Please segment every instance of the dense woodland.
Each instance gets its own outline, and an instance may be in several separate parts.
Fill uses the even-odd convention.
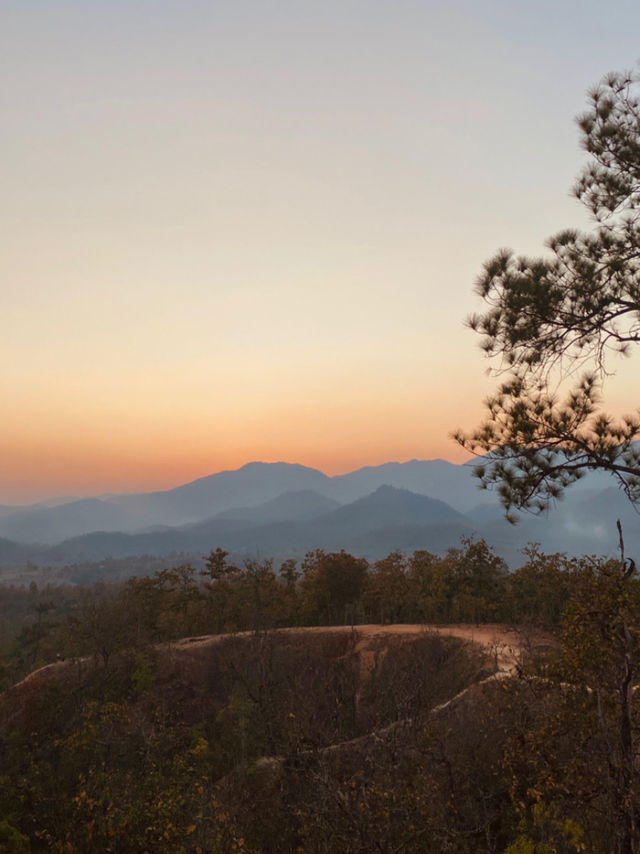
[[[640,585],[620,561],[543,555],[533,546],[513,574],[483,541],[466,541],[442,557],[421,550],[408,557],[396,552],[372,565],[348,553],[310,552],[301,563],[249,560],[239,568],[220,549],[210,554],[202,571],[186,564],[120,583],[50,587],[0,587],[3,692],[0,716],[0,851],[109,852],[314,852],[494,852],[498,854],[631,851],[638,808],[637,731],[632,688],[640,620]],[[364,673],[358,653],[359,623],[503,623],[544,632],[547,642],[524,651],[517,678],[486,680],[496,667],[478,646],[424,632],[409,640],[391,639],[374,652],[372,667]],[[177,639],[226,632],[219,642],[178,656]],[[352,625],[352,631],[277,632],[278,627]],[[55,665],[15,683],[49,661]]]
[[[329,553],[320,550],[308,553],[301,563],[285,559],[277,569],[271,560],[246,559],[241,567],[229,562],[227,553],[218,548],[207,557],[203,570],[186,563],[120,582],[86,585],[0,586],[0,634],[4,687],[14,683],[35,668],[61,658],[94,655],[106,662],[117,649],[138,647],[201,634],[267,630],[281,627],[349,625],[392,622],[399,623],[503,622],[552,630],[560,629],[562,613],[578,576],[595,571],[599,561],[542,555],[534,545],[526,550],[526,561],[514,574],[484,541],[464,540],[459,548],[451,548],[444,557],[418,550],[410,558],[397,551],[372,564],[347,552]]]

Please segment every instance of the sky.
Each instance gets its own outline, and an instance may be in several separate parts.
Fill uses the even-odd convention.
[[[573,119],[586,105],[585,92],[608,71],[632,68],[640,57],[638,0],[366,0],[0,0],[0,229],[1,354],[0,503],[20,504],[60,495],[93,495],[167,488],[254,460],[299,462],[332,474],[393,460],[444,458],[459,463],[468,457],[449,437],[456,428],[473,428],[482,417],[482,402],[495,383],[463,319],[480,307],[472,287],[482,265],[500,246],[539,255],[548,236],[565,227],[589,227],[588,218],[569,190],[584,161]],[[629,411],[637,369],[629,359],[605,388],[613,411]]]

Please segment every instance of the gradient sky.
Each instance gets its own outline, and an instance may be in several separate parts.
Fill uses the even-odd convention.
[[[609,70],[633,67],[640,54],[640,4],[635,0],[448,0],[268,0],[27,0],[0,2],[1,193],[2,423],[0,430],[0,502],[22,503],[57,495],[81,495],[168,487],[253,460],[302,462],[332,474],[393,459],[465,457],[447,435],[457,427],[472,427],[482,417],[481,401],[493,385],[464,317],[478,306],[471,288],[483,262],[500,246],[538,254],[545,238],[561,228],[589,223],[569,189],[584,160],[572,118],[585,106],[585,91]],[[632,362],[606,387],[613,408],[626,411],[635,401]]]

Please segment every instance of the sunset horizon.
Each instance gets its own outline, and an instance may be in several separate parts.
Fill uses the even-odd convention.
[[[528,256],[544,255],[547,236],[565,227],[591,227],[587,215],[569,191],[585,159],[573,119],[584,109],[586,90],[612,69],[631,67],[638,56],[632,21],[640,12],[624,3],[517,6],[508,3],[438,2],[315,3],[293,11],[288,4],[171,2],[133,4],[65,1],[54,6],[5,4],[2,32],[6,129],[0,144],[3,167],[3,365],[0,388],[5,405],[0,433],[0,503],[23,504],[54,497],[163,489],[254,460],[289,460],[335,473],[396,459],[467,459],[450,434],[476,426],[495,383],[464,319],[482,305],[472,288],[484,262],[503,245]],[[605,404],[615,415],[627,411],[637,379],[630,360],[611,363],[617,375],[606,382]]]
[[[449,457],[440,454],[386,457],[373,457],[348,463],[327,464],[321,461],[277,457],[231,459],[226,463],[178,468],[167,474],[157,470],[146,476],[141,475],[139,480],[131,482],[130,478],[113,475],[111,479],[106,477],[98,483],[91,481],[85,483],[80,479],[76,481],[57,481],[47,485],[38,482],[31,485],[22,481],[14,486],[3,499],[0,495],[0,505],[19,507],[59,500],[72,500],[88,498],[105,498],[111,496],[167,491],[222,472],[234,472],[254,464],[300,466],[318,471],[329,477],[341,476],[365,468],[374,468],[388,463],[401,465],[412,462],[431,462],[441,460],[457,466],[472,461],[467,452],[459,448],[458,453]]]

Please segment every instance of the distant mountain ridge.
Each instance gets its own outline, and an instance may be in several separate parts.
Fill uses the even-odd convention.
[[[330,479],[320,471],[297,464],[251,462],[234,471],[224,471],[207,476],[169,490],[144,494],[115,496],[111,502],[128,511],[143,524],[179,524],[198,521],[236,506],[251,506],[273,499],[286,492],[300,490],[310,490],[321,491]]]
[[[302,520],[309,519],[341,506],[338,501],[324,496],[314,490],[306,489],[286,492],[262,504],[250,507],[231,508],[216,515],[216,519],[243,519],[250,522],[260,523],[275,522],[289,520]]]
[[[469,522],[464,516],[445,502],[407,490],[384,484],[371,493],[327,514],[322,518],[330,520],[339,519],[342,524],[353,528],[361,527],[364,521],[369,528],[381,525],[397,525],[435,523],[444,521]]]
[[[539,518],[524,513],[516,527],[506,523],[495,493],[478,490],[471,466],[460,466],[441,460],[389,463],[334,477],[307,467],[283,463],[251,463],[236,471],[221,472],[165,492],[74,500],[48,507],[36,505],[0,517],[0,563],[34,559],[41,563],[63,563],[140,555],[204,554],[219,546],[237,555],[298,556],[313,548],[346,549],[375,560],[394,550],[427,549],[438,553],[459,544],[461,537],[483,537],[514,567],[521,559],[521,549],[529,542],[539,542],[544,550],[615,555],[617,546],[616,518],[622,519],[628,555],[640,553],[640,527],[637,516],[622,494],[601,477],[579,484],[556,509]]]
[[[87,531],[104,529],[109,530],[131,530],[132,522],[127,512],[111,502],[95,498],[73,500],[68,503],[50,507],[37,505],[0,517],[0,534],[22,542],[31,542],[54,543]]]
[[[39,504],[0,516],[0,536],[20,541],[53,544],[67,538],[97,531],[139,532],[161,525],[175,526],[202,521],[235,508],[251,508],[291,492],[311,491],[338,504],[349,503],[374,491],[381,485],[390,485],[441,500],[462,512],[479,502],[487,503],[487,494],[476,490],[470,467],[457,465],[442,460],[424,461],[413,460],[406,463],[389,463],[376,467],[365,467],[348,474],[330,477],[316,469],[289,463],[249,463],[237,470],[219,472],[169,490],[149,493],[81,499],[50,508]]]
[[[352,549],[357,542],[366,556],[374,558],[383,556],[366,545],[369,534],[385,530],[436,529],[445,524],[454,529],[456,543],[463,533],[472,533],[472,525],[464,516],[443,502],[389,486],[382,486],[372,494],[348,504],[329,509],[322,507],[311,518],[301,518],[297,509],[289,504],[292,517],[276,521],[266,521],[275,504],[288,504],[292,494],[288,492],[286,502],[268,502],[253,510],[248,519],[245,510],[237,511],[238,519],[224,513],[198,523],[138,533],[96,532],[69,539],[49,549],[48,553],[54,562],[65,560],[71,562],[97,560],[107,556],[117,558],[143,554],[158,555],[185,552],[204,554],[217,547],[221,547],[233,553],[257,553],[281,556],[299,556],[318,547],[331,550]],[[423,537],[422,547],[427,548],[430,542]]]

